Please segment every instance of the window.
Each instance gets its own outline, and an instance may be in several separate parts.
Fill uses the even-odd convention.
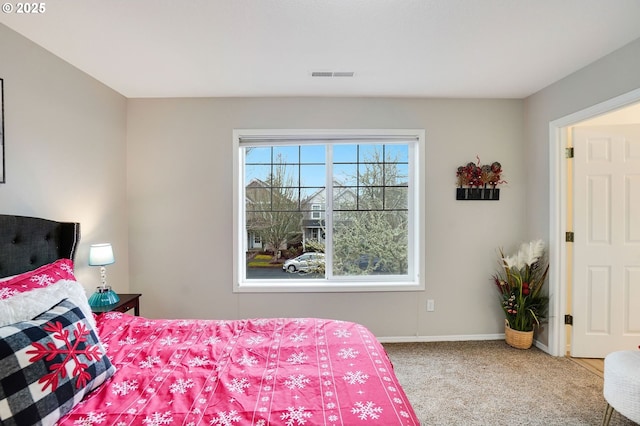
[[[234,135],[235,166],[234,181],[234,291],[360,291],[419,290],[424,288],[422,277],[424,246],[421,177],[424,164],[424,130],[311,131],[235,130]],[[299,268],[300,257],[307,253],[325,253]],[[249,234],[262,243],[253,247],[244,244]],[[255,261],[258,257],[266,260],[260,265]]]
[[[312,216],[311,214],[312,219],[321,219],[321,213],[320,208],[321,210],[321,205],[317,204],[312,204],[311,209],[312,207]]]

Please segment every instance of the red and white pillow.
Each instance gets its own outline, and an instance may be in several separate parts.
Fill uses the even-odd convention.
[[[61,259],[49,264],[45,265],[32,271],[17,275],[5,281],[0,282],[0,326],[22,321],[30,320],[39,314],[46,311],[60,301],[67,298],[82,310],[91,327],[95,327],[95,320],[88,302],[84,287],[76,281],[73,271],[73,262],[68,259]]]
[[[0,281],[0,300],[8,298],[18,293],[48,286],[62,279],[75,281],[75,277],[73,271],[73,262],[69,259],[60,259],[52,263],[44,265],[34,270],[17,275],[4,280]]]

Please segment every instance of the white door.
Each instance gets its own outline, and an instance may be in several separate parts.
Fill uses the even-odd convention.
[[[637,349],[640,339],[640,125],[577,127],[573,131],[574,150],[573,173],[573,221],[574,225],[573,266],[573,323],[571,343],[571,355],[575,357],[603,358],[612,351]]]

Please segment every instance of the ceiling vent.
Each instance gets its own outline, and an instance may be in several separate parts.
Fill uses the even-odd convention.
[[[354,76],[354,72],[344,71],[337,72],[327,71],[315,71],[311,73],[312,78],[313,77],[352,77]]]

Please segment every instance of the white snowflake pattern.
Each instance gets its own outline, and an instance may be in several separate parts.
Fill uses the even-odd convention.
[[[129,394],[129,393],[138,389],[138,385],[137,380],[130,380],[128,381],[124,381],[120,383],[113,383],[112,388],[112,392],[116,395],[123,396]]]
[[[95,424],[100,424],[106,421],[105,416],[106,418],[106,413],[96,413],[92,411],[88,413],[86,417],[82,417],[74,421],[74,425],[85,426],[91,426]]]
[[[193,324],[194,321],[192,320],[182,320],[178,322],[178,326],[188,326],[192,324]]]
[[[121,340],[118,342],[120,346],[129,345],[134,345],[137,343],[137,339],[132,337],[126,337],[125,339]]]
[[[296,376],[295,375],[289,376],[285,382],[284,381],[285,386],[289,388],[290,389],[296,389],[294,388],[302,389],[307,385],[310,383],[310,379],[308,378],[304,375],[301,374]]]
[[[358,351],[352,348],[343,348],[338,352],[338,356],[339,356],[344,359],[347,359],[351,358],[352,359],[356,358],[359,353]]]
[[[173,345],[174,344],[178,343],[179,339],[177,337],[173,337],[170,336],[160,339],[160,345],[165,346]]]
[[[347,331],[349,330],[341,329],[339,329],[333,332],[334,335],[339,338],[347,338],[351,336],[351,332]]]
[[[70,265],[66,263],[62,263],[60,266],[60,269],[70,274],[73,274],[73,268],[69,266]]]
[[[248,345],[256,345],[261,343],[265,340],[264,337],[260,336],[256,336],[245,339],[245,343]]]
[[[169,424],[174,421],[171,414],[171,411],[166,411],[168,412],[162,413],[156,412],[150,416],[148,416],[143,419],[143,423],[152,426],[157,426]]]
[[[366,383],[366,382],[369,377],[368,375],[360,371],[355,371],[357,372],[347,372],[343,378],[347,383],[353,385],[358,384],[362,384]]]
[[[221,341],[220,337],[216,336],[212,336],[202,341],[204,342],[201,342],[205,345],[214,345],[221,342]]]
[[[54,278],[48,275],[44,274],[40,275],[34,275],[34,276],[30,278],[30,281],[35,283],[40,286],[46,286],[54,282]]]
[[[255,366],[258,362],[257,358],[253,356],[247,354],[243,354],[242,359],[238,360],[238,364],[243,365],[250,367]]]
[[[367,401],[366,403],[356,402],[354,408],[353,406],[351,410],[353,414],[357,415],[359,419],[363,420],[367,420],[369,418],[374,420],[379,418],[382,411],[382,407],[377,407],[372,401]]]
[[[303,406],[296,408],[292,407],[288,407],[286,412],[281,415],[281,419],[286,421],[287,426],[301,425],[306,424],[307,420],[312,417],[312,413],[306,412]]]
[[[287,360],[288,363],[295,364],[302,364],[307,361],[308,357],[306,354],[301,352],[302,353],[295,353],[290,356]]]
[[[228,385],[228,386],[231,391],[244,394],[244,389],[248,388],[250,385],[245,377],[241,379],[235,378]]]
[[[139,368],[143,369],[148,368],[153,368],[155,365],[160,363],[160,357],[158,356],[148,356],[145,358],[146,359],[139,362]]]
[[[211,363],[207,356],[195,356],[195,357],[191,359],[186,363],[191,367],[199,367],[204,366],[212,364]]]
[[[234,423],[243,420],[238,414],[237,410],[232,410],[228,413],[224,411],[217,413],[217,417],[213,418],[210,422],[211,425],[230,426]]]
[[[8,288],[0,288],[0,300],[5,299],[6,299],[15,295],[18,294],[18,291]]]
[[[294,342],[301,342],[307,339],[308,337],[309,336],[304,333],[294,333],[288,338]]]
[[[194,383],[192,379],[178,379],[177,381],[173,383],[170,387],[170,393],[174,394],[175,393],[186,394],[187,390],[193,387]]]
[[[111,311],[104,314],[103,314],[106,318],[111,319],[117,319],[121,318],[124,314],[120,312]]]

